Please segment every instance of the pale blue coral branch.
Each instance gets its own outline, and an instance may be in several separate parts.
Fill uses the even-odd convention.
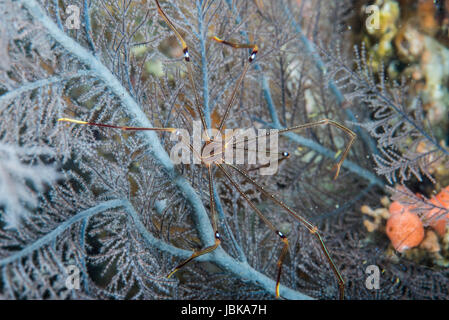
[[[10,263],[27,256],[33,252],[55,240],[61,234],[68,229],[74,224],[82,220],[104,211],[123,206],[128,202],[125,200],[111,200],[94,207],[86,210],[68,219],[62,223],[52,231],[44,236],[35,241],[30,245],[6,258],[0,259],[0,267]]]
[[[85,70],[87,71],[81,71],[60,76],[56,76],[23,84],[19,87],[11,90],[7,92],[0,96],[0,107],[4,103],[12,100],[28,91],[31,91],[43,87],[57,83],[75,78],[87,76],[91,74],[91,71]]]
[[[92,51],[94,55],[96,55],[95,50],[96,52],[95,46],[91,33],[92,32],[90,18],[89,10],[89,6],[87,0],[84,0],[83,14],[84,18],[84,26],[86,34],[87,39]]]
[[[55,9],[55,14],[57,22],[58,27],[62,30],[63,30],[63,27],[62,22],[60,16],[59,0],[53,0],[54,5]]]
[[[206,53],[206,32],[204,24],[204,18],[202,10],[202,1],[198,0],[196,2],[197,8],[197,12],[198,30],[200,45],[201,65],[203,96],[203,109],[204,115],[206,122],[208,128],[211,128],[211,119],[209,99],[208,71],[208,65]]]
[[[271,118],[275,128],[280,128],[282,127],[280,123],[274,103],[272,99],[271,92],[266,78],[263,74],[262,77],[262,89],[264,97],[266,101],[267,105],[270,115]]]
[[[82,256],[80,259],[81,264],[83,269],[82,278],[83,276],[83,284],[86,292],[88,295],[90,291],[89,289],[89,285],[87,272],[87,268],[85,256],[84,252],[82,252]],[[82,220],[80,234],[80,249],[81,247],[83,251],[85,247],[85,240],[87,225],[89,220],[88,216]]]
[[[28,256],[35,251],[51,243],[56,241],[58,236],[75,224],[81,221],[83,221],[95,215],[100,214],[106,211],[119,208],[124,208],[129,215],[137,229],[144,239],[146,243],[168,253],[184,258],[186,258],[191,255],[190,251],[179,249],[164,242],[154,237],[147,231],[136,212],[128,200],[120,199],[106,201],[98,205],[80,212],[62,223],[52,231],[35,241],[33,243],[21,250],[12,254],[6,258],[0,259],[0,267]]]

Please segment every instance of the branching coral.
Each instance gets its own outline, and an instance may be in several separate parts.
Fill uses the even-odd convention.
[[[8,166],[7,176],[15,177],[24,214],[2,214],[0,225],[0,296],[10,298],[219,299],[275,298],[276,258],[282,249],[242,196],[217,172],[213,190],[208,189],[206,171],[195,165],[174,165],[168,154],[174,144],[166,133],[143,132],[135,133],[57,123],[57,119],[67,117],[114,125],[192,129],[192,121],[198,117],[195,105],[198,99],[208,125],[215,125],[248,59],[247,50],[232,50],[209,40],[212,35],[240,43],[258,43],[259,54],[238,88],[226,128],[283,128],[329,118],[357,131],[357,140],[342,167],[339,179],[334,180],[331,170],[348,140],[334,128],[316,128],[280,137],[279,148],[292,156],[281,162],[276,176],[257,177],[260,183],[290,207],[317,225],[345,281],[347,298],[420,298],[429,296],[429,286],[434,296],[443,297],[446,293],[440,287],[446,275],[403,262],[393,266],[379,254],[388,241],[368,244],[358,209],[360,201],[377,207],[386,184],[443,176],[449,152],[427,123],[414,91],[386,81],[379,72],[371,69],[363,49],[352,50],[349,21],[352,1],[195,1],[160,1],[189,46],[193,82],[182,60],[182,48],[152,1],[103,1],[2,0],[0,64],[0,145],[9,147],[16,166]],[[288,299],[333,298],[339,296],[334,276],[319,245],[310,232],[270,202],[270,198],[239,176],[235,181],[262,212],[288,236],[290,246],[282,273],[280,295]],[[444,217],[440,212],[427,210],[438,205],[409,191],[401,204],[412,207],[427,231],[418,249],[443,255],[447,241],[428,229]],[[212,196],[218,216],[218,225],[223,241],[221,247],[189,264],[170,280],[165,276],[193,251],[215,244],[210,216]],[[381,289],[374,293],[365,287],[361,270],[367,263],[382,267]],[[381,231],[389,212],[364,208],[374,219],[365,225]],[[81,279],[79,291],[66,288],[67,266],[79,268]],[[80,29],[71,29],[66,22],[68,4],[80,8]],[[5,221],[16,229],[5,227]]]

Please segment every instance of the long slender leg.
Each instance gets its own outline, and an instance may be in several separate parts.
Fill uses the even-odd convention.
[[[235,85],[232,93],[227,103],[225,111],[217,131],[222,131],[223,127],[236,96],[237,91],[241,84],[248,70],[251,63],[255,58],[258,51],[257,45],[253,44],[239,44],[226,41],[214,36],[212,39],[220,43],[230,46],[234,48],[244,48],[253,49],[248,59],[248,62],[245,64],[244,69],[237,81]]]
[[[285,257],[288,251],[289,246],[287,237],[276,228],[262,213],[249,198],[243,191],[239,186],[233,179],[228,171],[221,165],[217,164],[218,168],[222,171],[227,178],[236,189],[243,197],[248,203],[260,218],[280,239],[283,243],[283,248],[279,257],[277,264],[278,269],[277,273],[276,284],[275,292],[278,299],[280,295],[279,293],[280,279],[282,269],[282,265]]]
[[[283,129],[278,130],[277,133],[278,134],[300,130],[319,126],[324,125],[331,125],[343,131],[350,136],[350,140],[342,154],[337,164],[335,164],[333,170],[337,170],[334,177],[335,180],[338,177],[341,167],[347,155],[357,136],[353,131],[341,124],[333,120],[327,119],[322,120],[318,121]],[[271,132],[267,132],[266,134],[257,136],[247,140],[249,142],[257,139],[263,137],[270,136]],[[237,141],[232,143],[233,146],[242,142]]]
[[[104,124],[99,123],[89,122],[74,119],[66,118],[61,118],[56,121],[63,122],[68,122],[78,124],[101,127],[118,129],[126,131],[155,131],[170,132],[174,132],[178,129],[174,128],[170,128],[144,127],[136,127],[120,126]]]
[[[209,187],[210,203],[212,219],[212,223],[215,234],[215,241],[214,245],[205,248],[199,251],[195,251],[191,256],[176,267],[167,277],[168,279],[181,268],[191,261],[197,257],[211,252],[217,248],[220,245],[221,241],[220,235],[218,231],[217,224],[217,219],[215,209],[215,203],[213,197],[213,181],[212,170],[210,165],[208,165],[208,173]]]
[[[255,186],[258,190],[268,197],[274,202],[280,206],[288,213],[296,219],[300,221],[317,239],[324,254],[338,282],[340,299],[344,299],[344,293],[345,283],[343,278],[338,270],[329,253],[320,233],[319,232],[317,227],[303,217],[299,215],[290,208],[283,202],[275,197],[273,194],[266,191],[264,187],[257,183],[254,179],[249,176],[247,172],[240,168],[232,164],[226,164],[235,170],[239,173]]]
[[[200,117],[202,123],[203,129],[207,135],[207,127],[204,115],[201,107],[199,102],[199,98],[194,79],[193,78],[193,72],[190,59],[187,43],[178,31],[174,25],[166,15],[162,9],[160,5],[158,0],[154,0],[156,4],[159,13],[175,34],[175,35],[181,43],[183,49],[184,57],[187,66],[189,79],[194,93],[195,99],[195,103],[197,111]]]
[[[202,250],[198,251],[195,251],[191,256],[176,267],[171,273],[167,275],[167,278],[169,278],[174,274],[180,269],[197,257],[211,252],[215,250],[220,244],[221,243],[220,236],[217,232],[215,235],[215,244],[211,246],[207,247]]]
[[[212,169],[211,165],[207,165],[208,173],[208,174],[209,194],[211,211],[212,222],[213,228],[215,233],[218,234],[217,219],[217,217],[215,209],[215,203],[213,195],[214,185],[212,170]]]
[[[350,140],[342,154],[338,163],[334,166],[334,170],[336,170],[336,175],[335,173],[334,180],[338,177],[341,167],[341,166],[349,151],[356,138],[356,134],[351,130],[343,125],[333,120],[328,119],[324,119],[319,121],[305,124],[296,126],[289,128],[279,130],[279,133],[281,133],[299,130],[310,128],[323,125],[330,125],[335,127],[343,131],[350,136]]]
[[[74,119],[66,118],[61,118],[57,121],[64,122],[68,122],[72,123],[92,126],[103,127],[107,128],[118,129],[126,131],[155,131],[176,133],[178,129],[174,128],[168,128],[146,127],[136,127],[120,126],[104,124],[100,123],[88,122]],[[198,157],[198,159],[201,159],[201,155],[191,144],[187,142],[183,139],[180,141],[189,148],[192,153]]]
[[[211,38],[217,42],[230,46],[234,48],[243,48],[252,49],[252,51],[255,55],[258,51],[258,46],[255,44],[243,44],[231,42],[221,39],[216,36],[215,36]],[[254,61],[255,56],[250,57],[251,60],[248,62],[252,62],[253,59]]]

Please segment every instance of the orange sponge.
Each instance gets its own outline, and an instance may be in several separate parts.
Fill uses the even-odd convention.
[[[389,207],[389,211],[390,215],[393,215],[398,213],[402,213],[405,209],[405,208],[400,202],[396,201],[395,201],[391,203]]]
[[[439,194],[436,195],[436,197],[445,208],[449,208],[449,186],[447,186],[447,187],[441,190]]]
[[[440,207],[430,210],[424,217],[429,220],[429,225],[442,237],[445,235],[449,218],[449,213],[445,214],[440,208],[442,207],[449,209],[449,186],[441,190],[435,197],[430,200],[433,205]]]
[[[400,252],[403,252],[404,250],[418,246],[424,238],[424,227],[420,218],[398,202],[393,202],[390,206],[390,213],[391,215],[387,222],[386,228],[386,232],[395,249]]]

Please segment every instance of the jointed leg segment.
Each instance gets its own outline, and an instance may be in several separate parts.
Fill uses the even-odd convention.
[[[275,197],[273,194],[266,191],[264,187],[257,183],[254,179],[249,176],[247,172],[240,168],[236,166],[231,164],[226,164],[232,168],[244,177],[258,189],[262,193],[284,209],[288,213],[303,224],[309,231],[312,234],[316,237],[325,256],[329,264],[337,279],[339,287],[340,300],[344,298],[344,285],[345,283],[338,269],[332,259],[316,226],[303,217],[299,215],[290,208],[283,202]],[[266,221],[265,217],[261,218]]]
[[[280,133],[295,131],[310,128],[323,125],[330,125],[335,127],[343,131],[350,136],[350,140],[346,147],[337,164],[333,168],[336,172],[334,178],[335,180],[338,176],[342,165],[350,149],[356,138],[356,134],[351,130],[343,125],[335,121],[328,119],[324,119],[319,121],[308,123],[284,129],[279,130],[279,134]]]
[[[279,134],[301,130],[315,127],[325,125],[330,125],[335,127],[341,130],[347,134],[350,138],[350,140],[345,148],[345,149],[340,157],[339,161],[334,165],[333,170],[337,170],[334,177],[334,181],[338,177],[341,167],[344,161],[348,154],[351,147],[355,141],[357,135],[353,131],[341,124],[335,121],[328,119],[324,119],[314,122],[308,123],[287,128],[278,130],[276,133]],[[271,132],[267,132],[266,134],[256,136],[245,141],[250,142],[271,135]],[[242,142],[233,142],[231,146],[236,147],[236,144]]]
[[[279,257],[277,264],[278,270],[277,274],[276,287],[276,297],[279,298],[280,296],[279,291],[280,279],[282,268],[283,261],[288,251],[288,246],[289,246],[288,242],[287,237],[274,226],[263,214],[249,198],[245,193],[234,180],[229,173],[221,164],[217,164],[218,168],[223,172],[226,177],[247,202],[256,213],[263,222],[277,235],[278,235],[280,239],[283,243],[283,248]]]
[[[215,234],[215,241],[214,245],[207,247],[204,249],[199,251],[195,251],[192,256],[187,259],[175,268],[166,278],[169,278],[181,268],[191,261],[197,257],[211,252],[217,248],[220,245],[221,241],[220,235],[218,231],[217,224],[217,220],[215,208],[215,203],[213,197],[213,182],[212,169],[210,165],[208,165],[208,175],[210,202],[211,213],[212,223]]]

